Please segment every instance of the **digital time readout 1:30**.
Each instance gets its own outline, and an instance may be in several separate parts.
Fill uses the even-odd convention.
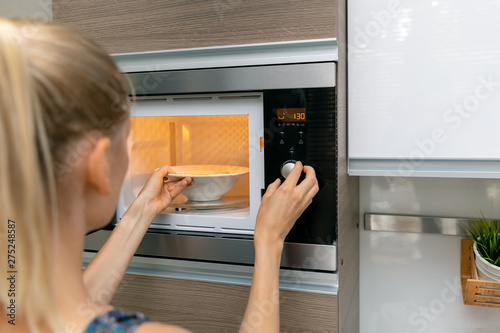
[[[305,122],[306,120],[306,108],[278,108],[277,110],[277,114],[278,122]]]

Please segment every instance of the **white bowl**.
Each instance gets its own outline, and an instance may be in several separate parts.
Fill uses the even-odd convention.
[[[188,165],[184,166],[170,166],[177,174],[168,174],[168,180],[176,180],[190,176],[195,181],[194,185],[185,188],[182,193],[191,201],[209,201],[218,200],[235,186],[239,178],[249,172],[249,168],[238,166],[216,165]]]

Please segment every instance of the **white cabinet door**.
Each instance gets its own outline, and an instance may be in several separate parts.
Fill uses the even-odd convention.
[[[439,0],[430,1],[392,0],[358,0],[348,2],[348,57],[349,99],[348,103],[349,131],[349,172],[353,175],[462,177],[500,178],[500,0]]]

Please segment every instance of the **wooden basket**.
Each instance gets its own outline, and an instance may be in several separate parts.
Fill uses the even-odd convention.
[[[478,280],[477,270],[475,263],[475,258],[473,250],[473,240],[466,239],[462,239],[461,248],[461,281],[464,304],[500,308],[500,282]]]

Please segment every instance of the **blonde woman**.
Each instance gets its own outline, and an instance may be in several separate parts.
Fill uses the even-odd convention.
[[[128,163],[126,142],[130,127],[128,98],[124,79],[110,57],[95,44],[81,35],[54,24],[0,19],[0,289],[0,332],[186,332],[182,328],[155,322],[138,313],[126,313],[109,305],[120,280],[150,223],[192,180],[188,177],[176,182],[164,184],[163,178],[171,171],[168,166],[161,167],[154,172],[107,242],[86,269],[82,271],[82,252],[86,233],[104,226],[113,214]],[[318,188],[314,170],[298,163],[283,185],[279,180],[270,185],[263,198],[257,219],[254,239],[256,256],[254,274],[249,300],[241,328],[245,332],[279,332],[279,305],[277,301],[279,266],[284,239],[298,217],[310,203]],[[250,320],[264,302],[269,305],[269,312],[258,322]],[[297,185],[302,170],[307,176]],[[103,298],[101,290],[111,291]]]

